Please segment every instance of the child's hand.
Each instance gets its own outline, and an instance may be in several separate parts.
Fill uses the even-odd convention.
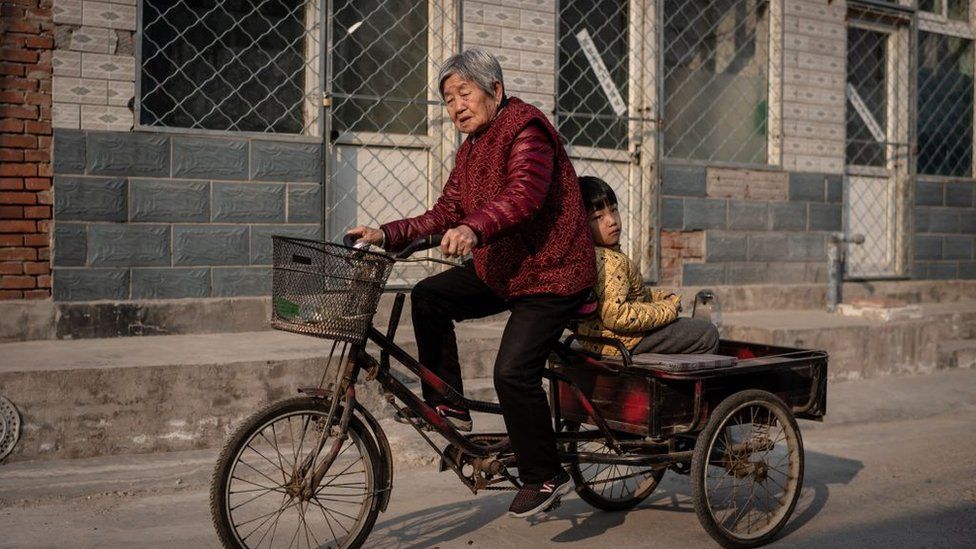
[[[675,306],[677,312],[682,312],[681,298],[678,294],[672,294],[667,297]]]

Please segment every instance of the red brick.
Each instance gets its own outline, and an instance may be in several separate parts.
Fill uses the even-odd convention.
[[[32,91],[38,89],[38,81],[34,80],[29,80],[12,76],[2,76],[0,79],[0,89],[20,89]]]
[[[26,103],[32,105],[52,106],[52,97],[50,93],[36,92],[26,93]]]
[[[23,236],[23,245],[30,247],[45,247],[50,245],[50,239],[49,235],[45,234],[31,234]]]
[[[26,9],[23,7],[12,5],[13,1],[10,5],[6,3],[0,6],[0,13],[3,17],[16,18],[23,18],[26,13]]]
[[[25,182],[25,187],[27,190],[38,191],[49,190],[51,187],[51,178],[27,178]]]
[[[37,258],[37,250],[34,248],[0,248],[0,261],[35,261]],[[0,224],[5,223],[0,220]]]
[[[28,36],[25,42],[26,47],[36,49],[53,49],[54,45],[53,38],[44,36]]]
[[[38,106],[30,105],[2,105],[0,108],[0,117],[5,117],[27,119],[38,119]]]
[[[40,33],[40,25],[37,23],[30,23],[22,21],[6,21],[6,28],[7,32],[17,33],[38,34]]]
[[[0,290],[0,300],[22,299],[24,296],[24,292],[20,291],[12,290]]]
[[[0,178],[0,190],[20,190],[24,189],[24,180],[19,178]]]
[[[24,126],[23,121],[16,119],[0,119],[0,132],[18,133],[22,132]]]
[[[42,92],[52,93],[52,79],[45,79],[47,80],[31,81],[32,82],[37,82],[37,89]]]
[[[24,263],[20,262],[0,262],[0,275],[19,275],[23,274],[24,270]]]
[[[38,221],[37,224],[36,233],[48,234],[50,232],[50,228],[51,222],[49,221]]]
[[[24,273],[31,275],[46,275],[50,273],[50,266],[48,262],[24,262]]]
[[[32,134],[49,135],[52,133],[51,121],[44,121],[28,120],[24,122],[24,133]],[[37,95],[35,94],[27,94],[30,95]],[[49,95],[47,99],[50,99]]]
[[[0,206],[0,219],[6,219],[10,220],[19,219],[24,219],[25,214],[24,207],[20,206]]]
[[[51,146],[51,135],[42,135],[38,137],[38,149],[49,149]]]
[[[0,164],[0,176],[37,176],[39,167],[37,164],[17,163],[6,163],[4,164]]]
[[[52,120],[51,106],[42,106],[44,105],[38,107],[39,111],[38,118],[40,120],[48,121]]]
[[[0,74],[4,75],[23,76],[26,74],[26,65],[15,63],[4,62],[0,62]]]
[[[24,208],[24,219],[51,219],[51,210],[50,206],[43,205],[45,206],[29,206]]]
[[[46,163],[50,161],[50,150],[48,149],[39,150],[29,149],[23,149],[23,161],[28,162],[37,162]]]
[[[0,247],[19,247],[23,245],[26,237],[19,235],[0,235]]]
[[[1,278],[0,279],[0,289],[32,289],[37,287],[37,279],[32,276],[6,276]]]
[[[24,292],[24,299],[30,299],[34,300],[51,298],[51,294],[49,289],[36,289],[34,290],[29,290]],[[39,281],[38,285],[42,284]]]
[[[6,134],[2,134],[0,137],[0,147],[15,148],[37,148],[37,137],[30,135]]]
[[[37,204],[53,205],[53,194],[49,191],[44,191],[36,193]]]
[[[18,149],[2,148],[0,151],[0,162],[24,162],[25,158],[24,149]],[[30,151],[34,153],[38,151]]]
[[[37,260],[50,260],[50,247],[37,248]]]
[[[53,177],[53,170],[51,164],[47,163],[39,163],[36,165],[37,171],[37,175],[43,177]]]
[[[0,60],[34,64],[38,63],[38,56],[37,52],[15,48],[0,48]]]
[[[5,90],[0,92],[0,102],[4,103],[8,103],[19,104],[25,101],[26,94],[21,91],[11,91]]]
[[[35,233],[37,230],[37,223],[34,221],[8,220],[0,220],[0,233]]]

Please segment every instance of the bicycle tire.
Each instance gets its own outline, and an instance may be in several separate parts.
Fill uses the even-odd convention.
[[[223,447],[213,473],[210,496],[212,521],[222,544],[230,548],[250,548],[249,538],[258,533],[262,534],[256,545],[274,547],[279,524],[286,515],[288,524],[297,519],[296,532],[280,545],[288,546],[297,538],[311,546],[327,546],[348,549],[361,548],[370,533],[379,513],[380,499],[376,492],[380,485],[382,466],[379,452],[366,427],[356,415],[351,418],[347,439],[340,448],[340,454],[320,484],[314,496],[302,504],[299,498],[288,494],[289,483],[300,457],[305,461],[316,444],[310,442],[318,436],[326,437],[325,450],[331,445],[331,432],[323,435],[330,402],[326,400],[302,396],[275,402],[251,415],[234,432]],[[263,526],[272,516],[247,533],[243,526],[261,520],[262,514],[249,521],[240,509],[272,492],[283,495],[273,523],[261,533]],[[252,444],[264,444],[275,449],[271,459]],[[348,495],[346,490],[359,490],[359,477],[362,477],[362,501],[357,503],[358,494]],[[282,427],[282,439],[291,441],[290,448],[280,446],[276,426]],[[351,525],[344,527],[340,518],[353,517]],[[351,510],[358,505],[358,512],[354,516],[338,509]],[[276,483],[279,476],[282,482],[279,486],[263,486],[266,482]],[[310,428],[309,448],[302,449]],[[253,463],[249,463],[242,458],[255,454]],[[305,516],[314,508],[319,511],[318,515]],[[340,476],[350,476],[339,483],[333,483]],[[287,437],[283,430],[286,423],[290,429]],[[324,450],[311,461],[316,464]],[[265,491],[252,498],[250,492]],[[363,469],[360,476],[357,465],[360,461]],[[249,475],[258,480],[246,480],[243,475]],[[321,492],[329,490],[327,499]],[[327,536],[331,536],[332,542],[326,543]],[[261,503],[274,502],[275,497]],[[240,485],[248,488],[235,491]],[[266,475],[259,467],[270,471]],[[296,423],[300,424],[300,431],[295,428]],[[336,418],[343,410],[339,407]],[[355,448],[349,456],[345,454]]]

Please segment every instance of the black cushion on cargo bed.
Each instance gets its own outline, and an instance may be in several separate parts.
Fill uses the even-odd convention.
[[[652,369],[673,372],[687,372],[708,370],[737,365],[737,357],[709,354],[666,354],[644,353],[631,356],[631,367],[637,369]]]

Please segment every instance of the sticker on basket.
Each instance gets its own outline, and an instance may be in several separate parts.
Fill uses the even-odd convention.
[[[279,316],[290,319],[298,316],[300,312],[300,306],[293,302],[283,298],[276,298],[274,302],[275,309]]]

